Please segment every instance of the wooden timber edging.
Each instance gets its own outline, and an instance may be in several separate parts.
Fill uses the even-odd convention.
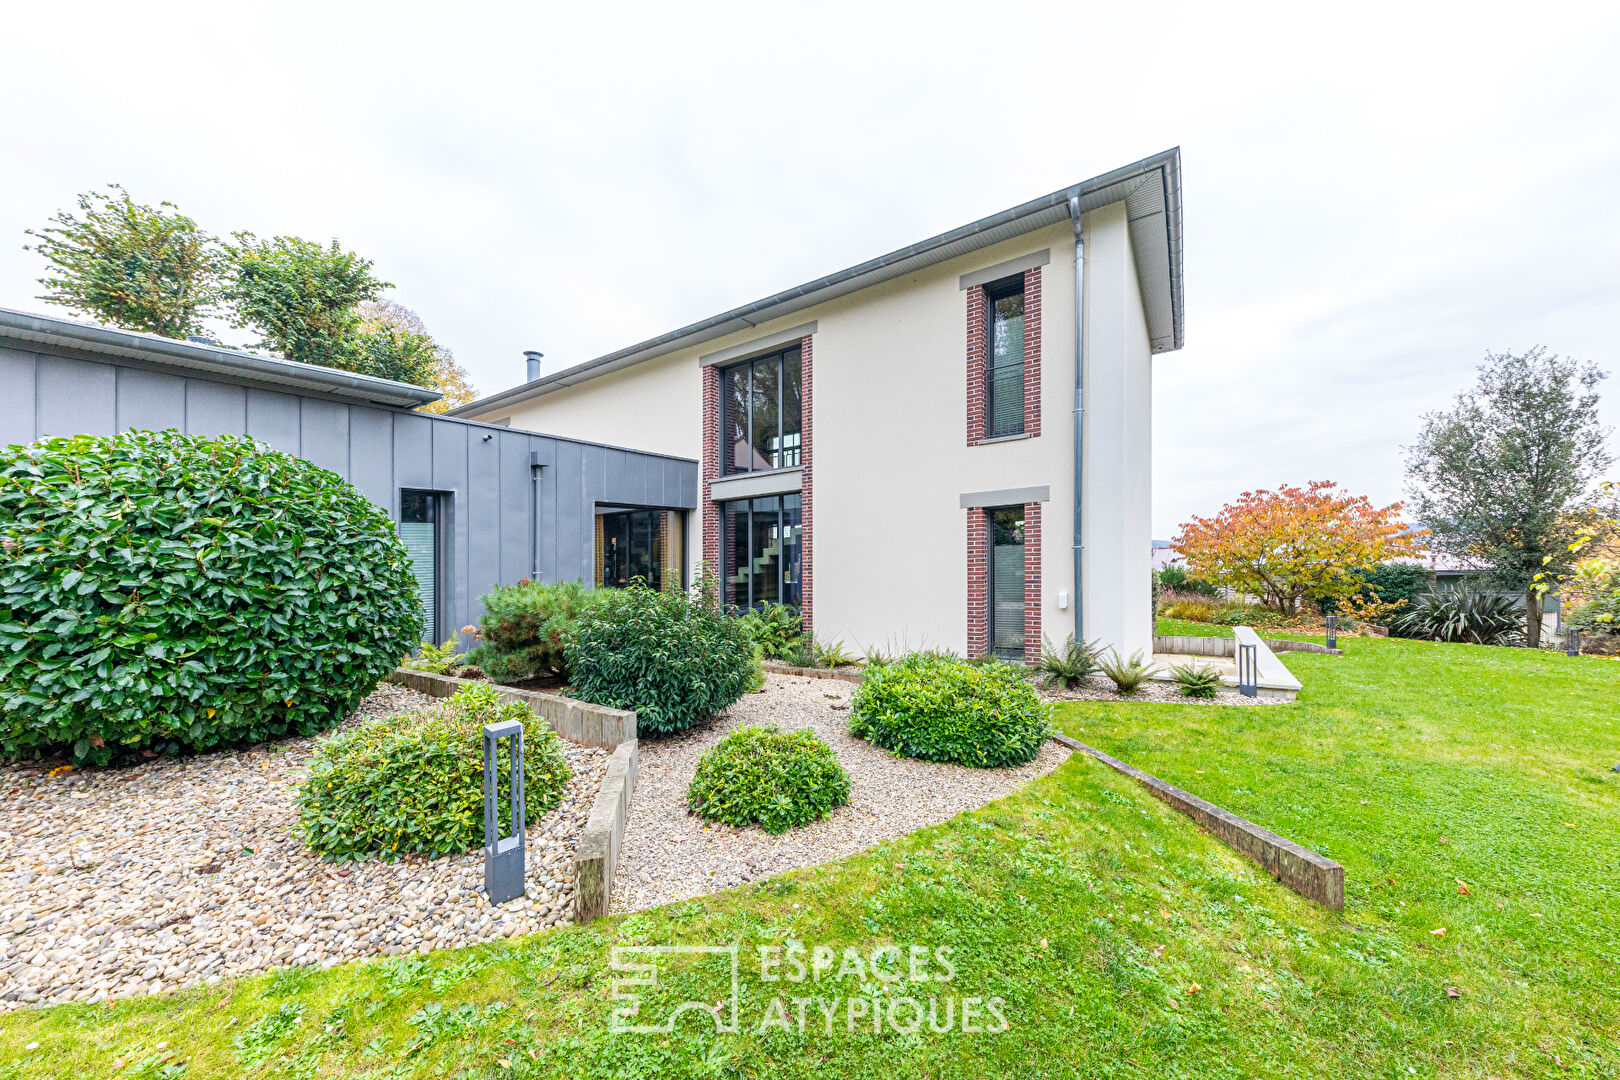
[[[1333,910],[1342,910],[1344,905],[1344,869],[1340,864],[1085,744],[1061,734],[1053,734],[1052,739],[1062,745],[1090,756],[1143,785],[1155,796],[1198,822],[1210,833],[1235,850],[1258,863],[1277,880],[1302,896]]]
[[[632,739],[620,744],[610,756],[602,783],[576,850],[574,883],[575,887],[573,922],[583,924],[608,913],[617,861],[638,773],[638,740]]]
[[[610,708],[557,695],[493,684],[500,693],[502,700],[528,705],[560,737],[581,745],[611,749],[638,739],[636,712]],[[464,685],[478,681],[428,673],[397,667],[385,680],[439,698],[448,698]]]
[[[1235,657],[1236,637],[1219,637],[1171,636],[1159,635],[1154,637],[1154,652],[1159,654],[1200,655],[1215,657]],[[1343,655],[1343,649],[1330,649],[1324,644],[1281,639],[1259,639],[1274,652],[1307,652],[1334,655]]]

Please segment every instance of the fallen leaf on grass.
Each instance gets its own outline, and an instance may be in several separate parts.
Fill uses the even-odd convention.
[[[1461,988],[1454,986],[1446,986],[1444,989],[1446,996],[1453,999],[1461,997],[1463,992]]]
[[[1446,933],[1446,927],[1441,927],[1430,931],[1430,934],[1434,936],[1444,936]]]
[[[1445,844],[1449,844],[1450,842],[1448,838],[1442,836],[1438,838],[1440,843]]]
[[[1458,884],[1458,893],[1462,895],[1471,895],[1471,890],[1465,882],[1461,879],[1456,879]]]
[[[1162,957],[1165,950],[1165,946],[1161,944],[1153,950],[1153,956],[1158,957]]]

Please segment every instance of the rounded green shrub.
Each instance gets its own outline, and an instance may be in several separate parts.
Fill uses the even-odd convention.
[[[632,709],[638,713],[638,731],[655,736],[682,730],[736,702],[748,690],[754,673],[753,649],[736,619],[723,616],[705,589],[692,593],[655,591],[637,583],[627,588],[605,590],[601,600],[583,614],[567,650],[574,694],[582,700],[615,708]]]
[[[467,683],[443,704],[372,721],[320,741],[297,801],[303,834],[309,847],[337,862],[375,855],[389,861],[401,854],[416,852],[434,856],[466,852],[483,845],[483,726],[515,719],[525,725],[523,774],[526,820],[532,822],[559,804],[570,775],[559,738],[523,704],[502,704],[499,691],[490,683]],[[497,759],[502,829],[509,827],[510,758],[504,751]]]
[[[705,819],[735,826],[757,824],[774,834],[824,818],[836,807],[848,803],[851,782],[830,747],[808,730],[784,732],[775,727],[744,727],[728,734],[700,757],[688,795],[689,809]]]
[[[602,596],[601,590],[591,590],[579,582],[541,583],[524,580],[514,585],[494,587],[480,599],[486,613],[481,617],[478,632],[481,643],[466,656],[466,663],[479,667],[488,677],[499,684],[552,676],[569,678],[565,647],[577,628],[578,617]]]
[[[1018,766],[1033,759],[1050,733],[1050,709],[1019,667],[1003,663],[974,663],[943,654],[916,653],[869,671],[851,700],[851,734],[906,757],[978,767]]]
[[[387,515],[336,474],[243,437],[211,439],[168,431],[60,438],[0,450],[0,757],[69,750],[76,762],[107,763],[119,749],[175,752],[321,731],[340,722],[419,641],[421,618],[417,589],[404,547]]]

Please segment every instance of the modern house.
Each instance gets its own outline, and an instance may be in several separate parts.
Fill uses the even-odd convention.
[[[491,586],[521,579],[572,580],[591,576],[593,523],[607,506],[627,506],[652,514],[678,535],[697,500],[698,461],[411,411],[439,396],[423,388],[260,355],[0,308],[0,444],[28,443],[50,435],[109,434],[128,429],[175,430],[202,435],[244,434],[337,472],[392,515],[413,558],[430,636],[441,642],[481,615],[477,599]]]
[[[733,605],[798,605],[817,634],[859,648],[941,647],[1027,659],[1071,632],[1127,654],[1152,651],[1150,498],[1152,358],[1184,343],[1179,152],[1171,150],[805,284],[577,365],[545,374],[531,353],[529,382],[452,411],[451,416],[615,443],[702,461],[682,504],[696,508],[683,533],[633,500],[595,507],[599,549],[591,580],[609,585],[651,567],[712,565]]]

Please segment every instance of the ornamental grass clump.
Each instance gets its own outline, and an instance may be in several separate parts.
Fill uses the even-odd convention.
[[[338,724],[419,641],[422,613],[408,556],[388,515],[335,473],[248,439],[133,431],[110,437],[84,435],[0,448],[0,758],[66,752],[78,763],[105,764],[121,751],[181,752],[318,732]]]
[[[501,702],[499,690],[487,682],[464,685],[444,703],[363,724],[317,743],[310,773],[300,789],[298,807],[304,839],[310,848],[336,862],[377,856],[388,862],[407,852],[437,856],[464,853],[483,845],[483,726],[515,719],[524,724],[524,802],[526,821],[533,822],[560,803],[570,775],[559,738],[523,704]],[[497,756],[501,823],[509,822],[510,758],[505,752]]]
[[[567,647],[574,696],[587,702],[636,711],[639,732],[656,736],[683,730],[737,702],[749,688],[755,673],[753,647],[736,620],[721,613],[713,595],[712,583],[705,579],[691,593],[654,591],[639,583],[626,588],[602,590],[603,597],[580,617],[578,629]]]
[[[809,730],[785,732],[771,726],[742,728],[728,734],[700,758],[687,796],[691,811],[708,820],[735,826],[759,825],[772,835],[825,818],[835,807],[847,804],[851,783],[830,747]]]
[[[1211,699],[1217,696],[1223,685],[1220,673],[1212,666],[1189,662],[1170,667],[1170,675],[1184,696],[1197,699]]]
[[[852,697],[850,734],[901,755],[929,761],[954,763],[976,767],[1003,767],[1023,764],[1033,759],[1051,732],[1051,710],[1018,666],[999,662],[975,663],[939,653],[914,653],[888,664],[868,669],[864,681]]]

